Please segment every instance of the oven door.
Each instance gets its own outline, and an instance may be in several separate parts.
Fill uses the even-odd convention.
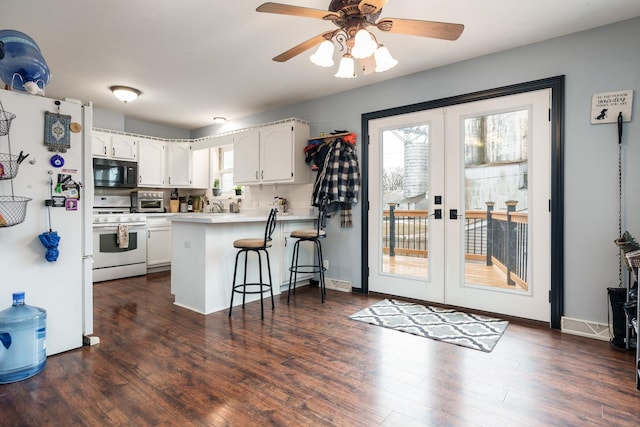
[[[138,199],[138,212],[164,212],[164,208],[163,199]]]
[[[94,224],[93,229],[93,248],[94,246],[93,265],[94,269],[144,263],[146,263],[146,224],[128,224],[129,236],[129,245],[125,248],[120,248],[117,242],[117,230],[118,228],[116,224]]]

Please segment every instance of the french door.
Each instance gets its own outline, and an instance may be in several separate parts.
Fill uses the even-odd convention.
[[[549,113],[550,109],[550,89],[536,91],[377,119],[369,121],[369,231],[369,290],[378,292],[545,321],[550,319],[549,293],[551,280],[550,261],[550,184],[551,144]]]

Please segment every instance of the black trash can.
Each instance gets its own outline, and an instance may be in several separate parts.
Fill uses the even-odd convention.
[[[613,335],[610,341],[613,346],[625,348],[626,334],[626,323],[624,307],[625,301],[626,303],[627,292],[626,288],[620,287],[615,287],[611,288],[607,288],[609,299],[611,306],[612,317]]]

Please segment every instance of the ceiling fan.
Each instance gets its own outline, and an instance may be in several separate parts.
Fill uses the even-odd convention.
[[[273,58],[277,62],[284,62],[316,46],[318,50],[310,58],[314,64],[324,67],[333,66],[334,41],[344,51],[336,77],[351,78],[356,77],[354,58],[359,60],[361,70],[366,73],[386,71],[398,63],[387,50],[367,28],[375,28],[383,32],[411,35],[452,41],[458,39],[464,29],[464,25],[460,24],[397,18],[378,19],[387,0],[331,0],[327,11],[272,2],[263,3],[256,10],[261,12],[321,19],[333,22],[338,28],[331,31],[324,32],[297,45]]]

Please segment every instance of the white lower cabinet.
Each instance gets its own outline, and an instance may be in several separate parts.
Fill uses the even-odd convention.
[[[282,229],[283,251],[281,271],[282,284],[282,290],[288,289],[290,275],[290,271],[293,255],[293,251],[295,243],[298,239],[290,237],[292,231],[304,229],[311,229],[315,226],[313,222],[306,221],[302,222],[283,222]],[[311,242],[300,242],[298,265],[312,265],[315,261],[315,245]],[[314,275],[310,273],[298,273],[296,279],[298,283],[310,280]]]
[[[158,267],[171,266],[172,223],[169,216],[159,216],[157,217],[147,217],[147,268],[152,269]]]

